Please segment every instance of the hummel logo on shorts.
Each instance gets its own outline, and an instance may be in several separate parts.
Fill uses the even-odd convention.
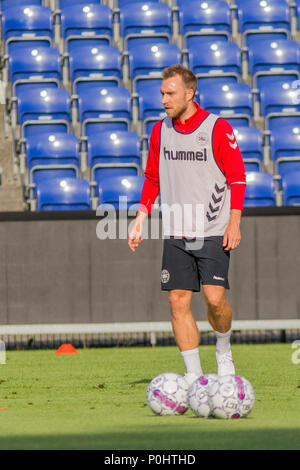
[[[225,278],[214,275],[213,278],[214,279],[218,280],[225,281]]]

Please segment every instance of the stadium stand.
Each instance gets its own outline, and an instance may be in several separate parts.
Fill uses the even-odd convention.
[[[60,9],[71,6],[81,4],[92,4],[99,5],[99,0],[89,0],[88,2],[85,0],[55,0],[55,8]]]
[[[242,127],[234,127],[234,133],[240,149],[243,159],[245,167],[246,172],[257,171],[261,171],[263,164],[263,138],[260,130],[254,127],[240,126]]]
[[[141,149],[141,142],[138,134],[130,131],[117,131],[113,132],[107,131],[89,135],[88,144],[88,165],[90,169],[90,179],[92,190],[92,195],[97,198],[100,186],[104,179],[113,176],[136,176],[140,175],[141,169],[141,159],[140,155]]]
[[[121,8],[129,4],[130,3],[145,3],[145,0],[115,0],[116,6],[117,4],[119,8]],[[161,0],[151,0],[152,4],[154,2],[158,2]]]
[[[70,210],[85,210],[90,209],[90,186],[87,180],[81,178],[77,178],[51,178],[40,181],[37,185],[37,211],[53,210],[57,211]]]
[[[282,177],[285,174],[291,172],[300,171],[300,126],[295,126],[285,125],[273,130],[270,137],[270,144],[271,158],[275,164],[274,169],[274,174]]]
[[[179,14],[180,32],[182,36],[183,46],[184,48],[189,49],[193,44],[200,45],[200,41],[204,41],[208,39],[219,40],[227,40],[231,38],[231,13],[228,3],[220,0],[209,0],[204,2],[197,0],[192,0],[188,2],[181,2],[179,6]]]
[[[172,28],[172,16],[171,9],[166,3],[152,2],[141,2],[137,4],[129,2],[124,5],[120,6],[120,32],[123,39],[123,50],[131,50],[140,43],[151,45],[158,42],[171,42],[173,33]]]
[[[207,84],[205,89],[200,89],[200,105],[206,110],[220,115],[230,122],[233,126],[247,126],[251,124],[253,115],[252,94],[250,86],[244,83],[237,83],[221,84]]]
[[[271,39],[289,38],[291,30],[290,19],[290,11],[288,3],[284,0],[269,0],[263,1],[256,0],[249,2],[242,1],[238,6],[238,15],[239,29],[242,36],[242,45],[249,45],[257,38],[262,35]]]
[[[80,172],[80,161],[79,142],[77,137],[70,133],[57,133],[53,134],[45,133],[40,133],[37,140],[35,136],[31,136],[26,139],[26,166],[28,170],[28,188],[31,200],[36,194],[36,185],[43,180],[47,178],[58,177],[62,178],[79,176]]]
[[[37,134],[41,132],[48,132],[52,133],[59,132],[69,132],[71,122],[70,105],[70,97],[67,89],[48,87],[41,85],[39,89],[36,87],[32,89],[20,91],[17,96],[17,117],[20,128],[19,138],[23,139],[30,135]],[[16,130],[17,127],[17,121],[11,123]]]
[[[84,41],[85,44],[97,46],[101,44],[110,45],[113,38],[112,11],[107,5],[93,4],[89,4],[88,2],[85,4],[72,5],[62,8],[60,14],[61,32],[61,36],[63,40],[63,50],[66,52],[70,52],[73,46]]]
[[[249,63],[250,73],[252,77],[252,88],[258,88],[266,82],[268,83],[278,81],[282,81],[283,77],[288,80],[296,80],[300,78],[300,46],[295,40],[281,39],[272,40],[264,38],[252,42],[249,48]]]
[[[30,4],[31,5],[42,5],[42,0],[17,0],[13,3],[15,3],[15,5],[20,6],[24,5],[27,6]],[[11,5],[11,0],[1,0],[0,3],[0,10],[1,12],[7,8],[9,8]]]
[[[11,52],[9,56],[9,78],[12,89],[12,97],[15,97],[17,93],[23,89],[25,90],[33,87],[37,84],[38,86],[47,84],[48,87],[51,83],[55,87],[60,87],[62,78],[61,59],[59,52],[56,48],[40,46],[25,46]]]
[[[223,83],[239,82],[241,78],[241,53],[240,48],[236,43],[229,41],[215,41],[207,40],[204,47],[200,48],[194,45],[190,46],[188,56],[188,60],[189,66],[198,79],[199,90],[207,84],[222,80]]]
[[[264,127],[271,130],[284,124],[289,124],[297,126],[299,124],[300,110],[300,101],[297,94],[297,88],[294,87],[295,83],[295,80],[283,80],[262,85],[259,91],[261,115],[264,117]]]
[[[150,137],[152,128],[155,122],[161,119],[166,116],[165,110],[161,103],[160,90],[160,82],[156,81],[159,83],[154,83],[140,90],[138,99],[139,113],[139,118],[142,125],[142,136],[146,135],[147,140]]]
[[[181,63],[182,59],[181,51],[177,45],[173,44],[156,43],[152,45],[139,45],[134,48],[134,50],[130,51],[128,58],[129,62],[129,72],[132,85],[132,92],[139,92],[141,86],[145,86],[149,85],[152,80],[161,80],[161,74],[164,68],[175,63]]]
[[[78,114],[81,130],[81,136],[87,136],[95,132],[102,130],[130,130],[132,121],[131,100],[129,91],[123,87],[105,87],[100,86],[82,90],[78,96]]]
[[[283,200],[283,205],[286,206],[296,205],[300,206],[300,171],[296,171],[292,172],[289,172],[283,176],[282,180]]]
[[[31,5],[30,2],[28,6],[22,5],[17,5],[11,6],[2,10],[2,36],[5,54],[10,53],[14,48],[23,46],[27,43],[33,46],[44,45],[53,45],[54,32],[53,29],[53,13],[50,8],[39,5]]]
[[[95,83],[98,87],[100,83],[104,86],[122,86],[122,59],[119,49],[110,45],[103,45],[95,46],[81,44],[76,46],[72,47],[72,51],[68,54],[68,65],[66,66],[64,76],[68,75],[66,82],[67,87],[70,80],[72,92],[73,94],[79,93],[83,88],[87,87],[91,88]]]
[[[117,209],[122,209],[122,198],[125,206],[131,206],[131,210],[133,205],[137,206],[139,204],[141,191],[144,181],[144,176],[130,176],[126,177],[120,176],[104,178],[99,187],[99,206],[103,208],[108,204],[112,206]]]
[[[149,2],[140,0],[15,0],[13,8],[9,0],[1,0],[0,5],[2,28],[2,77],[4,84],[4,134],[12,139],[14,178],[24,186],[25,204],[37,196],[36,183],[48,172],[57,171],[52,165],[60,165],[61,176],[70,176],[85,179],[90,186],[92,196],[97,197],[98,185],[111,171],[122,172],[122,176],[142,176],[145,166],[149,138],[153,124],[165,115],[160,100],[160,83],[162,70],[167,66],[176,63],[188,65],[198,77],[197,100],[202,107],[227,119],[234,128],[243,157],[247,173],[269,174],[276,183],[273,191],[283,191],[283,176],[288,170],[297,171],[299,163],[299,145],[298,134],[300,111],[299,89],[300,69],[299,25],[300,9],[299,1],[271,0],[249,2],[245,0],[189,0],[153,0]],[[120,153],[114,157],[108,154],[103,139],[98,147],[94,133],[118,135]],[[33,136],[37,133],[41,136],[60,136],[62,149],[53,154],[50,142],[44,147],[44,139],[39,139],[41,155],[33,144]],[[138,155],[126,155],[125,135],[132,144],[133,134],[138,141]],[[72,155],[63,154],[67,139],[75,159],[72,163],[68,160]],[[92,166],[105,163],[112,166],[108,168]],[[124,136],[124,147],[121,151],[121,137]],[[275,204],[280,204],[280,198],[275,196]]]
[[[276,204],[275,185],[273,177],[269,173],[265,172],[256,172],[248,172],[246,175],[246,183],[247,181],[245,196],[245,207],[254,206],[275,206]]]

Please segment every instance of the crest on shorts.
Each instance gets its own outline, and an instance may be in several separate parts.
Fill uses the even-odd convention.
[[[167,269],[163,269],[161,272],[161,282],[164,284],[168,282],[170,278],[170,274],[168,270]]]
[[[207,133],[201,132],[197,134],[197,143],[201,146],[207,146],[209,143],[209,138]]]

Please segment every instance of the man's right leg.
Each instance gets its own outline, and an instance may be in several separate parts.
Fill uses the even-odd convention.
[[[201,367],[198,346],[199,346],[200,336],[198,328],[191,310],[192,291],[178,289],[169,291],[169,301],[171,309],[171,317],[173,330],[175,339],[178,346],[186,367],[186,372],[185,377],[188,383],[191,384],[200,376],[204,374]]]

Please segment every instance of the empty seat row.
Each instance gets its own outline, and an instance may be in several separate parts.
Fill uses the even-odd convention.
[[[17,124],[20,125],[20,141],[26,154],[29,178],[33,190],[32,195],[37,198],[39,185],[51,175],[56,178],[57,154],[46,151],[48,160],[47,177],[44,167],[43,154],[39,155],[35,145],[34,132],[47,131],[54,147],[60,143],[61,131],[70,138],[70,149],[80,146],[79,154],[73,162],[67,152],[60,161],[60,177],[79,179],[82,154],[87,153],[90,170],[89,195],[98,197],[102,182],[120,171],[121,177],[136,175],[140,169],[139,161],[124,161],[131,156],[122,155],[119,162],[109,160],[109,155],[91,156],[97,140],[95,132],[99,133],[100,128],[110,129],[109,134],[117,141],[117,131],[129,135],[132,124],[138,117],[143,123],[143,133],[149,136],[153,123],[164,115],[159,92],[162,69],[167,65],[182,61],[181,50],[175,44],[169,44],[171,37],[167,31],[159,30],[160,43],[154,44],[153,40],[157,37],[145,23],[142,35],[152,56],[162,63],[154,70],[150,68],[145,47],[135,45],[131,51],[122,55],[118,48],[110,45],[109,34],[106,39],[104,32],[80,31],[70,29],[66,40],[68,53],[62,56],[45,35],[40,37],[53,56],[48,62],[47,69],[43,71],[41,42],[32,43],[38,36],[26,37],[34,47],[25,61],[27,67],[32,59],[40,62],[41,67],[34,70],[17,69],[14,52],[19,52],[19,65],[22,58],[19,47],[11,48],[5,71],[12,86],[12,122],[16,136]],[[247,46],[241,50],[236,43],[231,42],[230,34],[222,34],[225,30],[215,25],[211,28],[199,28],[196,35],[187,31],[184,45],[190,44],[189,49],[184,52],[184,59],[197,75],[199,86],[198,100],[204,108],[227,118],[235,127],[235,131],[247,166],[247,171],[253,170],[260,175],[262,167],[258,151],[259,131],[251,126],[254,117],[263,116],[265,125],[265,138],[264,153],[268,147],[269,157],[275,162],[274,171],[276,176],[281,175],[278,188],[282,191],[285,186],[285,164],[293,163],[293,171],[298,171],[299,166],[298,138],[299,106],[297,81],[299,77],[299,45],[294,41],[289,40],[284,28],[276,27],[275,35],[269,40],[264,36],[264,48],[261,47],[260,32],[249,42],[247,33]],[[128,43],[140,39],[142,31],[134,27],[126,32]],[[252,130],[252,148],[242,147],[247,130]],[[31,108],[30,100],[34,101],[35,95],[43,101],[43,110]],[[111,52],[110,57],[117,67],[110,68],[105,65],[105,49]],[[250,73],[252,78],[252,89],[245,83],[240,83],[242,65],[243,79]],[[144,15],[151,17],[151,3],[138,2],[144,7]],[[76,123],[80,123],[80,139],[69,132]],[[132,79],[132,90],[122,88],[124,77]],[[278,129],[287,134],[290,146],[278,138]],[[136,68],[133,55],[141,48],[141,61]],[[71,96],[62,87],[62,80],[66,87],[68,79],[72,82]],[[57,13],[55,19],[59,19],[60,35],[63,30],[62,13]],[[86,19],[92,18],[93,9],[85,8]],[[165,49],[169,60],[167,64],[162,61]],[[289,124],[284,128],[281,118],[287,118]],[[271,101],[265,109],[267,99],[264,93],[271,96]],[[34,84],[35,92],[31,95],[28,87]],[[275,79],[278,77],[276,101],[272,101],[276,94]],[[202,4],[219,2],[201,2],[201,10],[208,10]],[[89,70],[90,63],[88,59],[94,59],[94,66]],[[268,83],[272,74],[273,89]],[[90,97],[85,92],[85,88],[90,89]],[[168,55],[171,47],[175,56]],[[207,47],[199,47],[199,40]],[[25,48],[22,39],[18,44]],[[180,8],[178,20],[183,15]],[[113,108],[117,101],[120,107]],[[73,52],[78,48],[78,56]],[[80,56],[85,59],[80,63]]]
[[[71,97],[66,89],[40,84],[20,90],[17,95],[17,99],[13,102],[12,117],[12,125],[17,138],[23,139],[29,134],[40,132],[42,128],[50,132],[61,131],[69,131],[72,126],[80,125],[80,133],[81,137],[87,136],[96,130],[134,130],[132,98],[128,90],[122,87],[106,87],[102,85],[96,85],[92,88],[86,88],[77,95]],[[238,83],[234,84],[221,84],[208,86],[199,92],[198,100],[203,108],[225,118],[234,126],[248,126],[252,124],[253,115],[252,94],[250,87],[245,84]],[[299,124],[300,106],[298,95],[299,90],[293,87],[294,81],[284,81],[280,84],[269,85],[261,88],[259,96],[261,112],[264,118],[266,130],[272,130],[286,124],[297,126]],[[143,130],[148,136],[151,130],[148,125],[158,120],[165,114],[160,98],[160,85],[159,80],[156,85],[146,88],[145,96],[141,95],[139,99],[140,104],[137,108],[140,114],[140,119],[143,123]],[[18,124],[20,130],[18,138],[17,129]]]
[[[120,35],[123,41],[123,50],[131,49],[140,41],[147,43],[159,40],[168,42],[177,41],[179,32],[183,39],[183,47],[188,48],[192,46],[194,42],[204,39],[227,40],[232,37],[232,12],[228,3],[221,0],[209,0],[205,2],[198,0],[191,0],[182,4],[179,9],[178,28],[174,26],[175,22],[173,12],[168,4],[159,2],[129,2],[116,11],[106,5],[89,3],[71,4],[53,12],[50,8],[39,5],[23,5],[6,8],[2,10],[2,37],[4,41],[6,52],[11,49],[12,44],[22,40],[43,40],[52,44],[55,36],[55,40],[62,38],[64,42],[64,50],[69,51],[70,43],[76,42],[79,37],[88,41],[102,39],[103,43],[109,44],[113,41],[118,41]],[[291,32],[290,7],[284,0],[278,0],[274,3],[266,1],[260,3],[256,0],[252,2],[245,2],[238,9],[237,19],[244,45],[248,45],[263,34],[271,39],[291,38]],[[31,39],[28,35],[34,35]]]
[[[142,163],[143,151],[141,139],[136,133],[128,131],[103,131],[89,135],[87,141],[86,152],[79,139],[73,133],[39,133],[38,140],[35,135],[27,137],[23,156],[25,160],[22,164],[23,172],[28,171],[28,188],[33,189],[40,180],[54,176],[79,176],[85,164],[84,159],[86,154],[89,173],[89,179],[97,193],[100,180],[111,175],[138,175],[142,173]],[[271,134],[270,141],[270,152],[268,156],[274,163],[274,172],[281,186],[281,178],[288,173],[300,170],[300,127],[284,126],[277,132]],[[257,128],[251,127],[241,127],[233,129],[241,151],[246,171],[261,171],[264,167],[266,149],[263,142],[263,136]]]
[[[36,210],[40,211],[87,210],[92,209],[92,201],[91,190],[89,182],[83,178],[73,177],[75,178],[66,177],[64,178],[51,178],[40,181],[37,187],[37,191],[35,201]],[[106,209],[117,209],[122,208],[130,209],[137,206],[140,200],[141,193],[144,180],[144,176],[130,176],[126,177],[111,177],[104,179],[99,189],[99,205]],[[121,204],[121,208],[119,204],[121,198]]]
[[[76,93],[78,81],[106,81],[108,85],[127,83],[131,79],[133,92],[138,91],[136,84],[144,80],[146,75],[153,81],[155,72],[159,78],[164,67],[173,63],[179,63],[183,60],[180,49],[176,45],[166,44],[139,45],[125,58],[116,47],[108,45],[91,46],[80,42],[66,57],[61,55],[56,48],[26,45],[10,53],[5,64],[4,73],[5,83],[9,79],[13,87],[17,80],[23,79],[40,80],[51,78],[64,82],[66,88],[70,79],[72,86],[72,91]],[[283,75],[288,79],[300,79],[300,46],[296,41],[288,40],[258,42],[249,49],[249,59],[247,63],[252,80],[252,88],[258,88],[266,81],[282,80]],[[208,41],[206,49],[197,48],[189,50],[186,60],[187,64],[198,78],[199,86],[204,87],[206,83],[226,78],[226,82],[236,82],[241,81],[241,53],[237,44],[232,42],[223,43],[218,41]]]
[[[91,193],[90,186],[87,180],[75,177],[73,178],[52,178],[42,181],[37,185],[36,202],[36,208],[38,211],[47,210],[87,210],[92,208],[91,201]],[[116,209],[129,209],[135,207],[136,211],[139,202],[144,181],[144,176],[114,176],[103,179],[99,188],[99,205],[103,210]],[[258,207],[276,206],[277,202],[277,197],[275,183],[273,178],[270,174],[262,172],[249,172],[246,176],[247,180],[244,207]],[[300,172],[288,173],[283,179],[282,202],[283,206],[300,205]]]
[[[20,92],[24,84],[37,85],[41,83],[56,86],[61,86],[61,59],[58,51],[54,48],[35,48],[27,47],[20,51],[10,54],[9,64],[5,69],[5,82],[12,84],[12,97],[16,96],[17,86]],[[252,67],[258,89],[255,89],[255,101],[260,107],[261,115],[266,116],[270,113],[264,101],[269,101],[269,95],[277,94],[277,103],[286,106],[297,105],[298,89],[300,68],[299,61],[299,48],[296,43],[295,56],[295,62],[286,62],[285,67],[274,67],[274,62],[266,63],[258,59],[254,69],[254,60]],[[69,66],[69,74],[72,81],[72,92],[78,92],[79,82],[81,87],[88,82],[89,88],[93,83],[97,88],[101,84],[106,87],[114,84],[119,85],[121,80],[120,57],[115,49],[110,49],[106,51],[102,48],[79,48],[78,54],[70,57]],[[236,78],[236,70],[229,65],[221,69],[213,68],[205,75],[204,66],[198,68],[203,71],[198,73],[194,62],[192,67],[198,76],[200,96],[207,105],[211,107],[211,103],[206,101],[207,92],[208,88],[214,87],[220,97],[222,93],[227,101],[227,107],[222,99],[217,108],[224,113],[228,107],[231,114],[236,107],[247,109],[246,114],[252,116],[252,95],[254,91],[247,83],[237,83]],[[177,46],[160,44],[149,46],[140,46],[135,49],[135,53],[130,56],[129,65],[133,91],[140,94],[142,85],[158,83],[161,78],[161,72],[166,66],[180,62],[180,51]],[[212,48],[218,53],[218,44],[212,43]],[[245,105],[235,105],[233,99],[240,103]],[[288,41],[290,45],[294,46],[294,41]],[[271,76],[272,82],[265,83]],[[208,100],[216,100],[213,95]],[[277,52],[281,52],[280,48],[275,48]],[[257,105],[254,111],[258,111]],[[84,59],[81,58],[84,52]],[[201,53],[199,60],[201,63]]]
[[[135,108],[132,102],[132,97],[127,89],[119,86],[111,87],[95,84],[94,87],[82,89],[78,95],[70,96],[67,90],[45,84],[36,84],[19,91],[13,105],[11,116],[13,129],[16,139],[24,139],[30,134],[39,132],[43,129],[51,132],[64,131],[70,131],[72,126],[80,125],[80,136],[83,137],[100,130],[134,130],[135,121],[134,110],[139,113],[139,118],[143,124],[143,132],[149,136],[154,122],[162,118],[165,112],[160,99],[160,80],[156,84],[146,87],[144,96],[141,91]],[[203,108],[225,118],[234,126],[248,126],[252,124],[253,114],[252,91],[248,85],[241,83],[209,85],[199,92],[198,100]],[[273,130],[285,124],[293,126],[299,126],[300,104],[298,97],[299,89],[293,88],[295,81],[285,81],[262,87],[258,96],[262,115],[264,119],[266,130]]]
[[[246,183],[247,183],[245,195],[244,207],[262,206],[263,207],[280,205],[287,206],[296,206],[300,205],[300,171],[296,171],[294,172],[289,172],[283,176],[281,189],[277,192],[276,185],[276,181],[268,172],[248,172],[246,175]]]
[[[85,156],[78,138],[73,133],[57,133],[40,133],[38,140],[35,136],[27,137],[24,150],[22,166],[27,174],[26,186],[30,197],[36,196],[37,187],[41,181],[55,177],[81,177],[81,169],[84,164],[83,160]],[[103,180],[110,176],[136,176],[141,175],[141,141],[137,134],[129,131],[105,132],[89,135],[86,154],[89,173],[89,179],[92,189],[92,195],[98,197],[99,185]]]

